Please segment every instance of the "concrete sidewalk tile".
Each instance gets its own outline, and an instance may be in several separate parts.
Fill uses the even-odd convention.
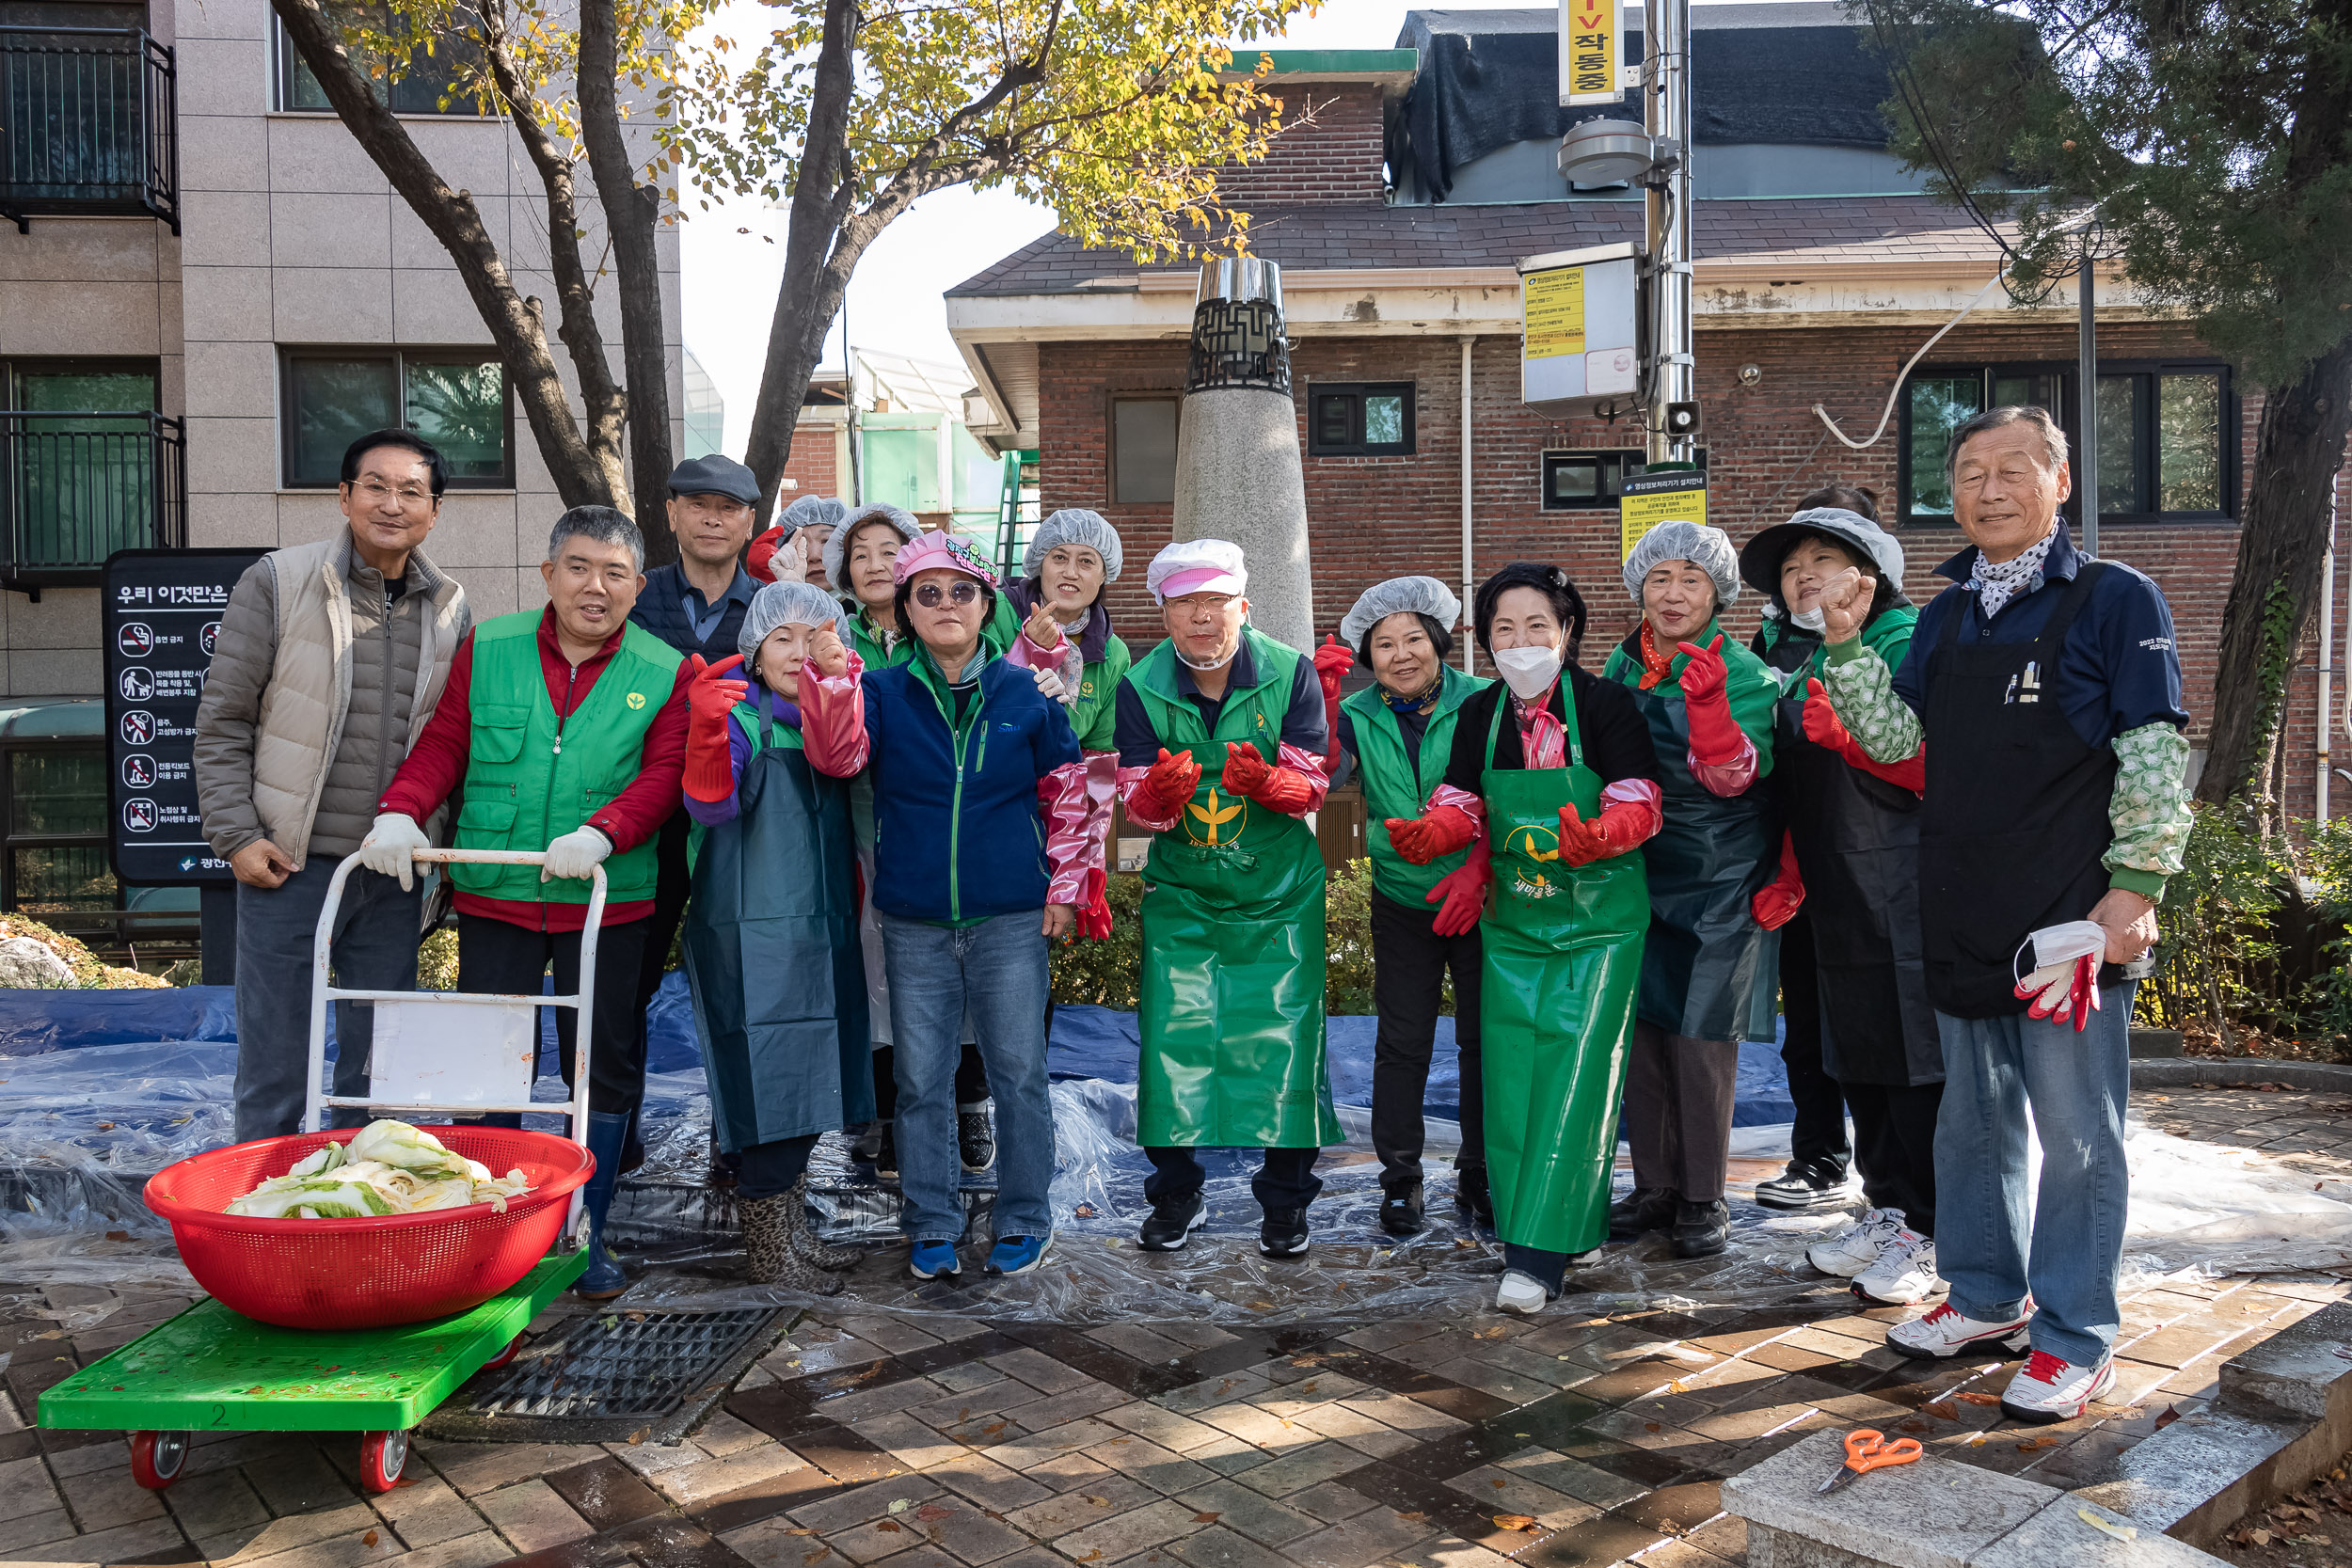
[[[17,1549],[35,1546],[71,1537],[77,1533],[71,1518],[61,1508],[27,1514],[0,1522],[0,1552],[14,1553]]]
[[[1635,1520],[1665,1535],[1682,1535],[1722,1513],[1720,1481],[1708,1481],[1685,1482],[1660,1488],[1614,1511],[1618,1515]]]
[[[1390,1354],[1395,1347],[1425,1338],[1438,1332],[1443,1325],[1438,1322],[1423,1318],[1400,1318],[1365,1326],[1342,1336],[1340,1343],[1375,1354]]]
[[[160,1496],[187,1535],[194,1541],[265,1521],[270,1516],[267,1508],[240,1472],[229,1470],[179,1480]],[[437,1481],[432,1484],[446,1492]]]
[[[1135,1401],[1103,1411],[1100,1419],[1181,1454],[1226,1439],[1227,1433],[1145,1401]]]
[[[54,1511],[62,1507],[62,1501],[40,1457],[28,1457],[0,1465],[0,1521]]]
[[[59,1479],[58,1485],[79,1527],[87,1533],[165,1515],[166,1512],[160,1494],[138,1486],[126,1467]]]
[[[109,1469],[127,1469],[130,1463],[128,1443],[109,1433],[104,1439],[70,1448],[52,1448],[47,1454],[50,1473],[58,1479]]]
[[[412,1550],[462,1539],[485,1529],[484,1518],[442,1479],[429,1477],[389,1493],[370,1496],[368,1502]],[[187,1483],[183,1481],[168,1494],[177,1509],[177,1495]]]
[[[1523,1340],[1484,1345],[1470,1353],[1470,1358],[1483,1361],[1507,1371],[1516,1372],[1557,1387],[1564,1387],[1589,1375],[1574,1359],[1561,1359],[1558,1354],[1532,1348]]]
[[[533,1480],[480,1495],[472,1501],[491,1525],[522,1554],[529,1554],[595,1534],[593,1527],[543,1480]]]
[[[912,1509],[905,1513],[891,1515],[828,1535],[825,1540],[834,1550],[850,1560],[861,1564],[881,1560],[923,1544],[924,1539],[910,1522],[914,1514]]]
[[[1647,1489],[1613,1473],[1547,1449],[1529,1448],[1496,1461],[1494,1467],[1510,1476],[1526,1480],[1604,1511],[1635,1499]]]
[[[1069,1568],[1068,1560],[1045,1546],[1031,1545],[1012,1556],[1002,1560],[992,1568]]]
[[[1087,1330],[1088,1337],[1147,1364],[1163,1364],[1181,1359],[1190,1348],[1138,1323],[1121,1323]]]
[[[606,1451],[594,1444],[567,1445],[537,1443],[458,1443],[418,1441],[411,1451],[422,1457],[464,1497],[591,1462]]]
[[[1267,1376],[1278,1385],[1268,1392],[1251,1397],[1248,1402],[1277,1415],[1288,1417],[1335,1401],[1351,1398],[1366,1391],[1370,1386],[1341,1371],[1320,1367],[1308,1375],[1285,1381]]]
[[[1336,1523],[1379,1506],[1376,1500],[1336,1481],[1327,1481],[1290,1495],[1284,1499],[1285,1505],[1325,1523]]]
[[[1221,1480],[1182,1495],[1177,1500],[1202,1513],[1214,1513],[1221,1526],[1273,1548],[1320,1528],[1325,1521],[1288,1507],[1237,1482]]]
[[[1216,1406],[1199,1412],[1199,1419],[1246,1442],[1277,1453],[1322,1441],[1323,1433],[1292,1418],[1277,1415],[1250,1402],[1234,1402]]]
[[[1058,1455],[1031,1466],[1023,1473],[1025,1479],[1036,1481],[1057,1494],[1080,1486],[1091,1486],[1097,1481],[1116,1476],[1116,1472],[1080,1451]]]
[[[1021,1472],[1068,1454],[1088,1450],[1127,1435],[1098,1418],[1087,1418],[1059,1426],[1047,1433],[1028,1433],[993,1447],[987,1451],[992,1460]]]
[[[1271,1458],[1268,1452],[1230,1434],[1220,1433],[1215,1441],[1188,1450],[1184,1456],[1222,1476],[1235,1476],[1261,1466]]]
[[[608,1458],[549,1474],[545,1481],[598,1532],[640,1519],[667,1512],[667,1506],[660,1495],[618,1461]]]
[[[1478,1357],[1462,1356],[1429,1369],[1434,1375],[1487,1393],[1517,1405],[1530,1403],[1555,1391],[1554,1386],[1519,1372],[1509,1370]]]
[[[713,1457],[723,1458],[747,1449],[773,1441],[764,1433],[722,1409],[710,1417],[700,1429],[691,1434],[690,1441]]]
[[[415,1549],[386,1560],[382,1568],[482,1568],[509,1560],[513,1549],[494,1531],[483,1528],[472,1533],[425,1547]]]
[[[817,1568],[830,1558],[833,1568],[840,1568],[846,1560],[834,1551],[809,1527],[794,1525],[788,1517],[781,1515],[756,1521],[722,1533],[715,1538],[756,1568]]]
[[[1011,1412],[1020,1424],[1032,1431],[1041,1432],[1075,1419],[1093,1416],[1129,1402],[1130,1396],[1107,1385],[1088,1378],[1083,1384],[1040,1400],[1014,1407]]]
[[[929,1469],[926,1473],[936,1481],[979,1506],[1003,1514],[1053,1497],[1050,1487],[977,1453],[972,1453]]]
[[[989,1449],[1015,1442],[1030,1434],[1029,1430],[1011,1418],[992,1413],[983,1413],[941,1430],[940,1435],[956,1445],[959,1452],[970,1449]],[[929,1467],[910,1462],[908,1467]]]
[[[787,1511],[792,1521],[826,1536],[889,1514],[894,1504],[904,1503],[903,1513],[920,1503],[942,1496],[941,1488],[927,1477],[904,1476],[877,1481],[826,1497]]]
[[[653,1444],[606,1444],[603,1452],[637,1475],[648,1478],[659,1473],[707,1462],[708,1456],[689,1442],[674,1445]]]
[[[1301,1568],[1364,1568],[1375,1560],[1389,1559],[1440,1532],[1424,1518],[1415,1519],[1389,1507],[1372,1509],[1290,1544],[1283,1554]]]
[[[803,1467],[803,1462],[788,1449],[772,1445],[742,1451],[725,1459],[706,1458],[686,1465],[660,1471],[645,1478],[655,1490],[682,1508],[729,1494]]]
[[[1205,1523],[1195,1518],[1198,1512],[1171,1499],[1165,1499],[1069,1533],[1055,1542],[1055,1548],[1078,1562],[1114,1561],[1148,1548],[1159,1547],[1200,1530]]]
[[[1046,1500],[1007,1513],[1007,1523],[1037,1539],[1049,1541],[1157,1501],[1157,1495],[1132,1479],[1108,1472],[1104,1480],[1074,1488]]]
[[[1216,1479],[1216,1473],[1196,1462],[1181,1457],[1140,1437],[1120,1435],[1086,1450],[1089,1456],[1163,1493],[1174,1494]]]
[[[910,1469],[920,1469],[953,1459],[966,1451],[964,1446],[923,1424],[912,1416],[901,1412],[875,1417],[851,1424],[849,1430],[885,1451]]]
[[[961,1499],[943,1498],[918,1506],[900,1517],[934,1546],[941,1547],[961,1562],[976,1565],[988,1564],[1030,1545],[1028,1538],[999,1519]]]
[[[1341,1402],[1343,1407],[1424,1440],[1465,1429],[1469,1423],[1434,1409],[1420,1401],[1381,1390]]]
[[[939,1338],[896,1316],[856,1316],[838,1319],[839,1327],[859,1338],[879,1346],[895,1354],[925,1348],[940,1343]]]
[[[1447,1479],[1445,1485],[1468,1497],[1481,1513],[1529,1515],[1549,1529],[1562,1528],[1597,1515],[1603,1510],[1537,1482],[1523,1473],[1506,1471],[1489,1464]]]
[[[1046,1395],[1061,1394],[1095,1381],[1084,1372],[1064,1364],[1033,1348],[1024,1347],[984,1357],[988,1364]]]
[[[152,1519],[92,1533],[81,1534],[11,1550],[8,1560],[11,1568],[20,1563],[53,1563],[61,1565],[98,1565],[167,1553],[183,1552],[194,1554],[182,1533],[168,1519]],[[297,1568],[291,1559],[286,1568]]]
[[[1179,1414],[1197,1416],[1213,1407],[1246,1400],[1273,1386],[1267,1379],[1256,1373],[1237,1371],[1211,1377],[1157,1396],[1152,1402]]]
[[[1747,1560],[1748,1528],[1745,1520],[1727,1513],[1722,1513],[1687,1532],[1682,1538],[1684,1543],[1701,1549],[1723,1560],[1746,1568]]]
[[[1670,1538],[1640,1553],[1630,1560],[1640,1568],[1724,1568],[1725,1560],[1682,1538]]]
[[[1168,1554],[1193,1568],[1290,1568],[1286,1559],[1255,1541],[1218,1525],[1207,1528],[1170,1544]]]
[[[1363,1467],[1364,1455],[1342,1443],[1328,1440],[1294,1449],[1237,1475],[1242,1483],[1269,1497],[1280,1497]]]
[[[868,1386],[818,1401],[811,1411],[815,1416],[854,1428],[861,1419],[898,1413],[909,1413],[950,1395],[927,1378],[914,1377],[885,1384]]]
[[[241,1527],[215,1536],[197,1539],[196,1544],[217,1568],[243,1568],[244,1564],[340,1536],[361,1534],[382,1523],[371,1509],[356,1502],[349,1506],[323,1512],[281,1516],[257,1526]]]
[[[926,1374],[933,1383],[951,1393],[966,1393],[1005,1382],[1006,1375],[983,1360],[977,1359],[957,1366],[933,1370]]]

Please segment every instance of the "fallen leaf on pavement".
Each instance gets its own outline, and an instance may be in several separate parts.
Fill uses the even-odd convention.
[[[2169,1406],[2157,1416],[2153,1424],[2155,1430],[2161,1430],[2179,1419],[2179,1414],[2176,1407]]]
[[[2089,1508],[2078,1508],[2077,1513],[2079,1517],[2098,1530],[2116,1539],[2127,1542],[2137,1540],[2137,1529],[2132,1527],[2116,1525],[2093,1513]]]
[[[1959,1420],[1959,1414],[1956,1407],[1947,1402],[1936,1402],[1929,1403],[1922,1407],[1923,1413],[1942,1420],[1954,1421]]]
[[[1502,1529],[1513,1531],[1534,1531],[1536,1527],[1536,1520],[1530,1516],[1516,1514],[1499,1514],[1494,1516],[1494,1523]]]
[[[1194,1521],[1204,1525],[1215,1524],[1221,1518],[1221,1513],[1217,1512],[1204,1512],[1197,1513],[1194,1516]]]
[[[380,1538],[376,1530],[371,1529],[362,1536],[362,1545],[373,1548],[378,1543]]]
[[[1994,1407],[1998,1405],[2000,1402],[1998,1397],[1979,1392],[1970,1391],[1956,1392],[1952,1397],[1968,1403],[1983,1407]]]

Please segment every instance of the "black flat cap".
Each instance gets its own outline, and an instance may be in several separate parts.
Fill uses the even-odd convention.
[[[746,466],[716,453],[690,459],[677,465],[669,476],[668,488],[672,495],[716,494],[756,508],[761,495],[755,475]]]

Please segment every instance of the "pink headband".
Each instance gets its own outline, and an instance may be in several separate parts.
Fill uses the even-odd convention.
[[[1160,585],[1159,594],[1163,602],[1197,593],[1220,590],[1230,594],[1241,592],[1242,584],[1232,573],[1218,566],[1203,565],[1170,574]]]

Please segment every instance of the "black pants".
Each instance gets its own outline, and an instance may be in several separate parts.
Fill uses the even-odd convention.
[[[1936,1191],[1934,1165],[1934,1136],[1944,1086],[1941,1082],[1919,1085],[1893,1086],[1849,1083],[1842,1089],[1852,1113],[1857,1158],[1866,1196],[1871,1207],[1900,1209],[1910,1228],[1931,1238],[1934,1233]]]
[[[1573,1255],[1506,1243],[1503,1249],[1505,1268],[1526,1275],[1544,1286],[1547,1291],[1556,1295],[1563,1291],[1565,1268]]]
[[[643,1098],[645,1056],[637,985],[648,922],[643,919],[604,927],[597,936],[592,1021],[591,1111],[609,1114],[634,1113]],[[542,932],[488,916],[460,913],[458,922],[460,992],[538,994],[545,973],[552,963],[556,994],[575,994],[580,979],[580,932]],[[573,1083],[578,1011],[568,1007],[555,1009],[564,1082]]]
[[[963,1042],[954,1080],[954,1091],[959,1107],[979,1103],[991,1096],[985,1071],[976,1042]],[[871,1052],[878,1120],[893,1120],[898,1095],[895,1068],[895,1046],[874,1045]]]
[[[1454,1034],[1458,1056],[1461,1142],[1456,1167],[1485,1165],[1479,1022],[1482,944],[1477,928],[1452,938],[1435,935],[1436,908],[1402,905],[1375,891],[1370,895],[1370,920],[1375,964],[1374,995],[1377,1016],[1371,1117],[1372,1142],[1382,1167],[1381,1184],[1392,1196],[1421,1182],[1424,1131],[1423,1106],[1445,975],[1451,969],[1455,997]]]
[[[740,1150],[740,1174],[738,1188],[739,1199],[755,1201],[787,1194],[803,1177],[818,1135],[805,1134],[749,1146]]]
[[[1654,1023],[1636,1022],[1625,1091],[1625,1123],[1631,1148],[1636,1187],[1672,1190],[1690,1202],[1710,1202],[1724,1197],[1739,1049],[1736,1041],[1707,1041],[1668,1034]]]
[[[1324,1185],[1313,1170],[1319,1148],[1265,1148],[1263,1167],[1252,1180],[1252,1192],[1262,1208],[1269,1212],[1308,1207]],[[1200,1192],[1205,1180],[1205,1172],[1191,1146],[1146,1147],[1144,1150],[1155,1168],[1145,1182],[1145,1196],[1152,1202]]]
[[[1851,1158],[1846,1125],[1846,1102],[1837,1082],[1827,1073],[1822,1063],[1822,1024],[1815,945],[1810,918],[1802,911],[1780,930],[1779,974],[1785,1025],[1781,1054],[1795,1112],[1791,1136],[1792,1164],[1834,1165],[1842,1171]]]

